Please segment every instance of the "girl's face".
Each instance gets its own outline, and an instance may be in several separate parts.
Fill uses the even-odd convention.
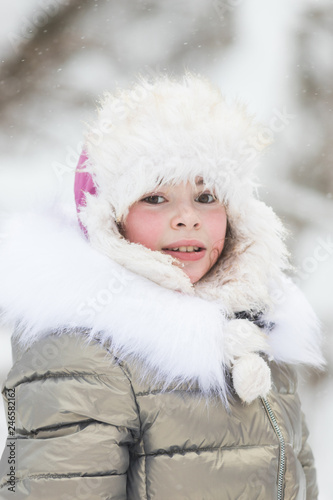
[[[223,249],[227,224],[225,207],[217,200],[212,192],[204,188],[203,180],[199,178],[195,187],[190,183],[182,183],[175,186],[165,185],[159,186],[155,191],[148,193],[140,200],[131,206],[122,230],[125,238],[131,242],[138,243],[152,250],[168,254],[177,259],[184,265],[182,269],[189,277],[192,283],[199,281],[211,268],[215,264]]]

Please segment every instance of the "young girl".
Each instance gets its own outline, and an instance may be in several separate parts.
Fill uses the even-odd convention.
[[[181,81],[162,77],[153,82],[142,79],[132,89],[105,95],[96,124],[90,125],[85,148],[76,173],[75,192],[80,225],[56,208],[55,213],[26,214],[11,221],[5,229],[7,237],[1,249],[1,280],[0,303],[5,321],[16,323],[13,339],[13,365],[2,392],[7,403],[9,436],[1,464],[0,499],[59,500],[80,499],[127,500],[316,500],[317,492],[315,472],[296,388],[295,364],[323,366],[317,320],[307,301],[283,273],[288,267],[283,227],[273,211],[255,197],[253,171],[260,155],[260,129],[240,104],[225,101],[219,91],[202,78],[188,74]]]

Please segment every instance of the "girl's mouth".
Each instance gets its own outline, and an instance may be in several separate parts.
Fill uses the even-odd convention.
[[[169,248],[163,248],[162,251],[180,260],[192,261],[199,260],[205,256],[206,250],[205,248],[193,246],[179,246],[181,247]]]
[[[203,250],[203,248],[194,246],[179,246],[181,247],[169,248],[162,249],[165,250],[169,251],[188,252],[199,252]]]

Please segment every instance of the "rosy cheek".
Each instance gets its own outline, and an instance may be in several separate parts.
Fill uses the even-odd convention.
[[[225,213],[218,213],[218,214],[211,216],[209,220],[207,221],[207,225],[210,236],[212,243],[212,247],[218,251],[218,256],[222,251],[224,246],[224,242],[226,231],[227,221]]]
[[[138,207],[134,207],[129,212],[125,222],[125,238],[134,243],[139,243],[153,250],[158,249],[158,241],[160,240],[162,229],[162,222],[160,219],[159,214],[146,212]]]

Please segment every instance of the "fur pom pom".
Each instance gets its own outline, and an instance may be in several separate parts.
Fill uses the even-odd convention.
[[[233,374],[233,380],[234,388],[241,400],[248,404],[249,404],[259,397],[265,397],[271,389],[271,374],[270,369],[264,360],[257,354],[252,353],[241,357],[234,363],[232,374]]]

